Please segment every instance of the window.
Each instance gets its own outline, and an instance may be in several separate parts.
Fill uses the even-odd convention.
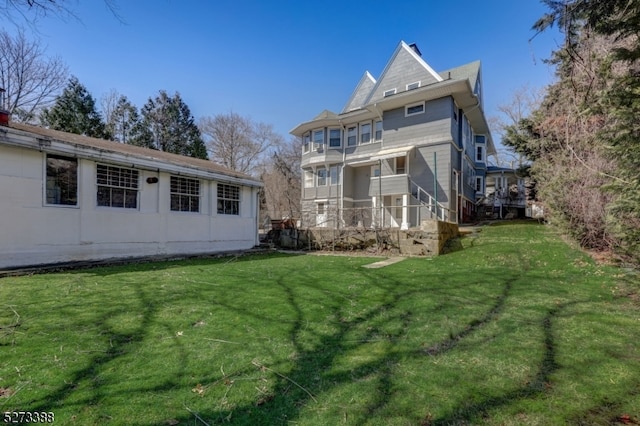
[[[424,101],[420,103],[406,106],[405,109],[405,116],[410,116],[423,113],[425,112],[425,106]]]
[[[357,137],[356,133],[357,128],[354,126],[355,127],[351,127],[347,128],[347,145],[350,146],[355,146],[357,143]]]
[[[317,130],[313,132],[313,139],[314,145],[316,150],[322,150],[322,149],[324,142],[324,130]]]
[[[369,143],[371,140],[371,126],[370,122],[365,124],[361,124],[360,127],[360,143],[363,144]]]
[[[325,186],[327,182],[327,169],[325,168],[318,168],[317,171],[317,186]]]
[[[59,205],[68,205],[73,206],[77,205],[78,185],[77,174],[78,164],[77,159],[53,155],[47,155],[46,160],[46,204]]]
[[[314,179],[313,172],[310,170],[305,170],[304,173],[305,178],[304,182],[305,184],[305,188],[309,188],[314,186]]]
[[[483,192],[483,186],[484,180],[482,176],[476,176],[475,181],[475,188],[476,192]]]
[[[321,202],[317,203],[317,214],[320,215],[324,214],[325,212],[325,203]]]
[[[396,157],[396,174],[405,174],[406,172],[406,157]]]
[[[392,88],[394,89],[390,89],[385,91],[384,90],[383,97],[387,97],[395,94],[396,92],[396,88]]]
[[[339,181],[339,169],[337,165],[333,165],[335,166],[330,166],[329,171],[329,175],[330,185],[338,185]]]
[[[406,85],[406,91],[416,89],[420,87],[421,83],[420,81],[416,81],[418,82],[411,83]]]
[[[235,215],[239,215],[240,191],[239,186],[220,183],[217,184],[217,214]]]
[[[375,141],[382,141],[383,125],[382,121],[376,121],[375,124]]]
[[[97,206],[124,208],[137,208],[138,188],[138,177],[139,173],[137,170],[112,166],[97,164]]]
[[[484,146],[478,145],[480,146],[476,146],[476,161],[479,162],[483,162],[484,160]]]
[[[170,207],[171,211],[195,212],[199,212],[200,200],[200,180],[181,177],[171,176],[170,179]]]
[[[303,146],[303,153],[308,153],[310,150],[310,133],[305,133],[303,136],[302,142]]]
[[[329,147],[341,147],[341,130],[339,129],[330,129],[329,132]]]
[[[380,175],[380,166],[378,165],[373,165],[371,171],[372,177],[379,177]]]

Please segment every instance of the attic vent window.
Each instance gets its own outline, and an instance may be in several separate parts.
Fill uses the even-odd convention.
[[[418,82],[412,82],[414,83],[407,84],[406,88],[407,92],[409,90],[413,90],[419,88],[421,85],[421,81],[416,81]]]
[[[392,88],[394,89],[385,90],[383,96],[386,97],[396,94],[396,88]]]

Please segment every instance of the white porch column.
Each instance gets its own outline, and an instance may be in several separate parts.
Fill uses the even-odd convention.
[[[371,228],[375,228],[376,227],[377,217],[376,201],[377,202],[376,196],[372,196],[372,204],[371,223]]]
[[[403,194],[402,199],[402,221],[400,229],[405,230],[409,228],[408,217],[408,194]]]

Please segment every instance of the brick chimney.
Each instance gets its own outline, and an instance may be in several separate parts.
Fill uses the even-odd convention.
[[[4,88],[0,88],[0,125],[3,126],[8,126],[9,122],[9,115],[10,117],[9,111],[5,109],[5,100],[4,102],[5,92],[6,92]]]

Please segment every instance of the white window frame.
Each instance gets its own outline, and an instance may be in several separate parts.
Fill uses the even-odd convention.
[[[355,125],[351,127],[347,127],[347,138],[346,136],[347,142],[347,146],[357,146],[358,142],[358,127],[359,126]],[[353,143],[351,143],[351,138],[353,138]]]
[[[382,120],[379,120],[374,122],[374,141],[377,142],[381,141],[383,137],[383,124]],[[379,130],[378,128],[379,125]]]
[[[328,142],[329,148],[341,148],[342,146],[342,132],[340,128],[329,128],[328,133]],[[338,144],[336,145],[332,145],[332,140],[336,140],[332,137],[332,132],[336,132],[337,131],[338,133]]]
[[[319,151],[323,149],[325,140],[325,133],[324,129],[317,129],[312,132],[312,140],[315,151]],[[322,136],[319,138],[316,136],[318,135]]]
[[[200,207],[201,193],[200,189],[201,185],[198,179],[172,175],[170,178],[170,211],[176,212],[200,213]],[[197,200],[197,203],[192,203]]]
[[[310,152],[311,146],[311,132],[307,132],[303,135],[302,139],[303,153],[307,153]]]
[[[394,162],[395,174],[406,174],[407,157],[406,156],[402,156],[400,157],[396,157]],[[398,166],[398,161],[399,159],[403,159],[404,161],[404,165],[400,170]]]
[[[312,170],[305,170],[304,173],[304,184],[305,188],[313,188],[314,186],[314,174]]]
[[[485,148],[483,144],[478,144],[480,145],[476,145],[476,162],[485,162]]]
[[[237,185],[222,183],[217,183],[217,214],[240,216],[241,200],[241,194],[242,188]]]
[[[72,208],[79,208],[80,184],[79,173],[80,163],[78,158],[58,155],[54,154],[46,154],[44,160],[44,174],[45,178],[44,193],[44,205],[49,206]],[[49,174],[49,159],[56,160],[66,161],[75,165],[71,173],[67,173],[66,179],[63,178],[62,174]],[[63,201],[62,194],[62,185],[66,183],[69,189],[72,183],[75,188],[75,203],[70,202],[74,198],[66,197]],[[64,182],[64,180],[73,180],[73,182]]]
[[[410,104],[405,106],[405,117],[416,116],[414,115],[424,114],[426,109],[426,106],[424,101],[412,104]],[[410,109],[421,106],[421,111],[409,112]]]
[[[326,167],[319,167],[316,169],[317,181],[317,185],[315,185],[319,187],[328,185],[327,184],[327,177],[328,171]]]
[[[359,124],[359,140],[360,144],[367,144],[371,143],[372,139],[372,131],[371,133],[372,127],[371,122],[364,122]],[[363,127],[366,127],[364,126],[368,126],[368,130],[369,128],[368,133],[363,132]],[[370,135],[366,141],[362,138],[367,134]]]
[[[339,183],[340,169],[338,165],[333,165],[329,167],[328,178],[328,184],[332,186],[338,185]]]
[[[138,209],[139,203],[139,193],[140,189],[139,178],[140,174],[138,170],[131,168],[99,163],[96,166],[96,203],[97,207],[114,208],[121,208],[130,210],[134,210]],[[98,203],[102,202],[99,195],[102,192],[108,192],[109,205]],[[117,195],[122,190],[122,205],[115,205],[114,201],[118,199]],[[128,197],[135,191],[135,203],[131,206],[131,199]],[[102,173],[98,172],[102,168]]]
[[[406,89],[407,91],[416,89],[421,87],[421,81],[415,81],[417,82],[410,83],[406,85]]]
[[[483,193],[484,191],[484,177],[482,176],[476,176],[475,179],[475,191],[478,193]]]

